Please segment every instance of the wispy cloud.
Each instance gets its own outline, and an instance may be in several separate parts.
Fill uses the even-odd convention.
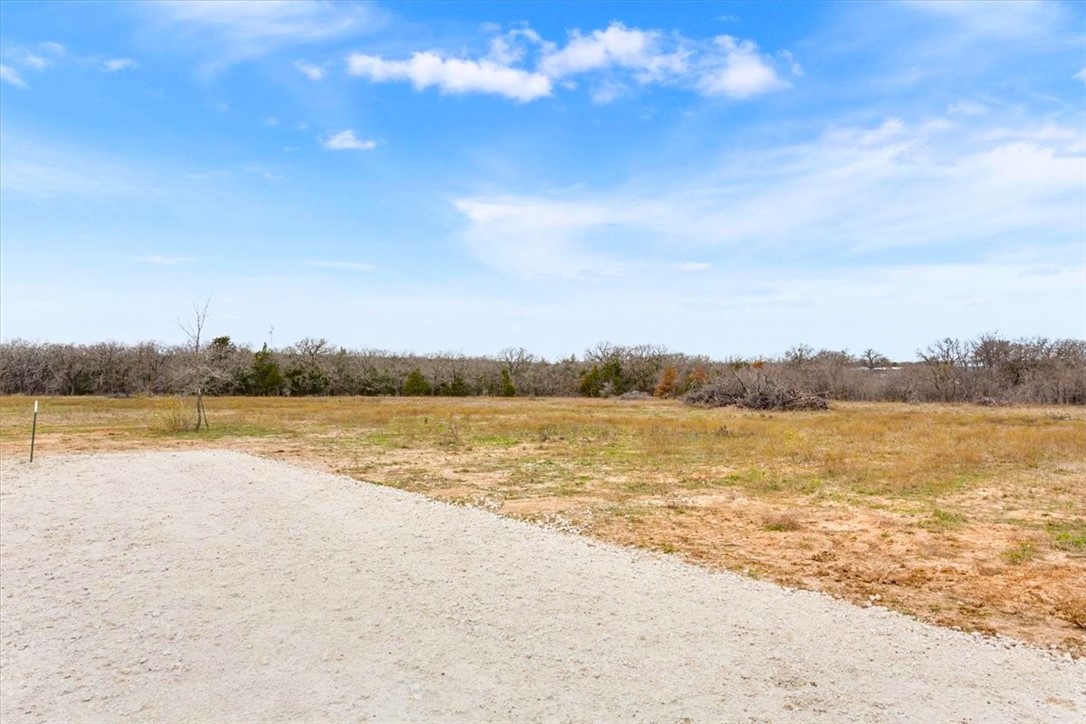
[[[102,61],[101,66],[103,70],[110,72],[116,72],[124,70],[136,69],[140,66],[136,61],[130,58],[122,58],[112,58]]]
[[[4,82],[19,88],[26,89],[28,85],[17,70],[7,65],[0,64],[0,81]]]
[[[1084,68],[1075,74],[1074,74],[1073,78],[1081,81],[1086,84],[1086,66]]]
[[[255,2],[248,0],[166,0],[148,5],[146,10],[163,36],[204,57],[203,71],[212,72],[235,63],[259,57],[283,49],[311,43],[334,40],[376,30],[385,24],[385,14],[368,3],[344,2]]]
[[[704,171],[681,178],[639,178],[613,189],[565,194],[482,196],[459,198],[454,205],[467,221],[463,240],[479,261],[517,276],[600,276],[639,266],[644,251],[662,247],[673,251],[781,248],[793,256],[878,254],[890,248],[923,247],[942,254],[951,249],[966,250],[1026,235],[1037,244],[1035,230],[1044,229],[1045,244],[1080,239],[1086,220],[1086,179],[1081,172],[1086,159],[1086,133],[1072,126],[1051,127],[947,124],[890,119],[873,128],[835,128],[811,143],[738,152],[710,161]]]
[[[331,135],[321,140],[321,145],[327,150],[371,150],[377,147],[376,141],[369,139],[359,139],[353,130],[347,129]]]
[[[15,79],[22,82],[21,88],[27,86],[16,68],[38,73],[60,65],[79,68],[93,68],[108,72],[115,72],[138,68],[139,64],[133,59],[124,57],[106,58],[101,56],[71,54],[65,46],[54,42],[43,42],[29,47],[9,46],[3,50],[3,57],[9,62],[3,66],[3,78],[14,85],[20,85]]]
[[[322,67],[306,61],[295,61],[295,68],[300,72],[313,81],[320,81],[325,75],[325,71]]]
[[[323,268],[354,271],[376,271],[377,267],[371,264],[347,261],[303,261],[303,265],[311,267]]]
[[[447,58],[433,52],[417,52],[408,60],[386,60],[381,57],[356,53],[349,56],[347,62],[349,75],[366,78],[373,82],[408,81],[419,91],[435,86],[443,93],[457,94],[468,93],[487,93],[501,95],[522,103],[551,95],[551,81],[543,75],[515,68],[487,59],[478,60]]]
[[[905,4],[917,11],[937,16],[956,25],[958,31],[980,37],[999,38],[1014,38],[1047,33],[1062,23],[1066,11],[1056,3],[1033,1],[1008,3],[991,0],[956,0],[948,2],[931,2],[927,0],[906,0]]]
[[[171,256],[149,255],[138,258],[139,260],[147,264],[165,266],[172,266],[190,263],[195,260],[191,257],[181,256]]]
[[[43,70],[53,65],[53,61],[45,58],[29,51],[22,51],[19,57],[19,60],[23,66],[36,70]]]

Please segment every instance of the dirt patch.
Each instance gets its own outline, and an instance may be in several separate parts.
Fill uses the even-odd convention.
[[[1086,709],[1086,662],[1011,642],[933,627],[879,608],[860,609],[838,600],[566,535],[481,511],[240,453],[206,451],[46,458],[32,464],[0,460],[0,661],[0,717],[4,722],[195,721],[497,721],[966,721],[1080,722]]]

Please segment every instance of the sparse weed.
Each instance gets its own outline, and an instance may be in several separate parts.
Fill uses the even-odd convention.
[[[1004,551],[1003,556],[1006,561],[1013,565],[1019,565],[1031,561],[1036,556],[1037,550],[1035,545],[1029,541],[1022,541]]]
[[[1052,547],[1074,554],[1086,554],[1086,520],[1081,519],[1048,524],[1048,531],[1051,538]]]
[[[961,528],[965,522],[965,517],[959,514],[937,508],[934,508],[927,519],[923,523],[924,527],[933,530],[943,531]]]

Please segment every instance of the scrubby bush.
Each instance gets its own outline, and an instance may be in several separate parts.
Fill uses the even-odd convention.
[[[718,359],[674,353],[652,345],[625,346],[602,343],[576,356],[548,362],[520,348],[504,350],[495,357],[469,357],[454,351],[423,356],[382,350],[333,348],[325,339],[308,338],[279,351],[264,345],[258,352],[225,336],[214,337],[200,355],[204,395],[299,395],[495,395],[612,397],[634,391],[666,398],[687,396],[704,404],[783,404],[791,397],[835,400],[1023,404],[1086,404],[1086,339],[1008,338],[986,333],[973,340],[941,339],[918,351],[916,362],[893,362],[872,348],[856,356],[840,350],[817,350],[807,345],[794,346],[777,359]],[[16,340],[0,343],[0,394],[71,395],[187,394],[194,356],[188,346],[169,347],[151,342],[128,345],[114,342],[80,345]],[[773,386],[748,386],[759,369]],[[744,392],[736,383],[736,374],[749,389]]]

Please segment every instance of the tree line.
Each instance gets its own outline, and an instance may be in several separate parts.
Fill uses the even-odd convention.
[[[1086,404],[1086,339],[1005,338],[994,333],[966,340],[946,337],[918,350],[915,360],[894,362],[870,348],[858,354],[799,345],[774,358],[716,360],[674,352],[656,345],[625,346],[601,342],[578,356],[550,361],[521,348],[508,348],[492,356],[469,356],[452,352],[421,355],[372,349],[351,350],[311,337],[284,348],[254,348],[221,335],[203,343],[171,346],[150,342],[137,343],[64,344],[16,339],[0,343],[0,393],[35,395],[95,395],[118,396],[188,394],[274,396],[562,396],[679,398],[748,369],[792,388],[838,400],[1070,404]]]

